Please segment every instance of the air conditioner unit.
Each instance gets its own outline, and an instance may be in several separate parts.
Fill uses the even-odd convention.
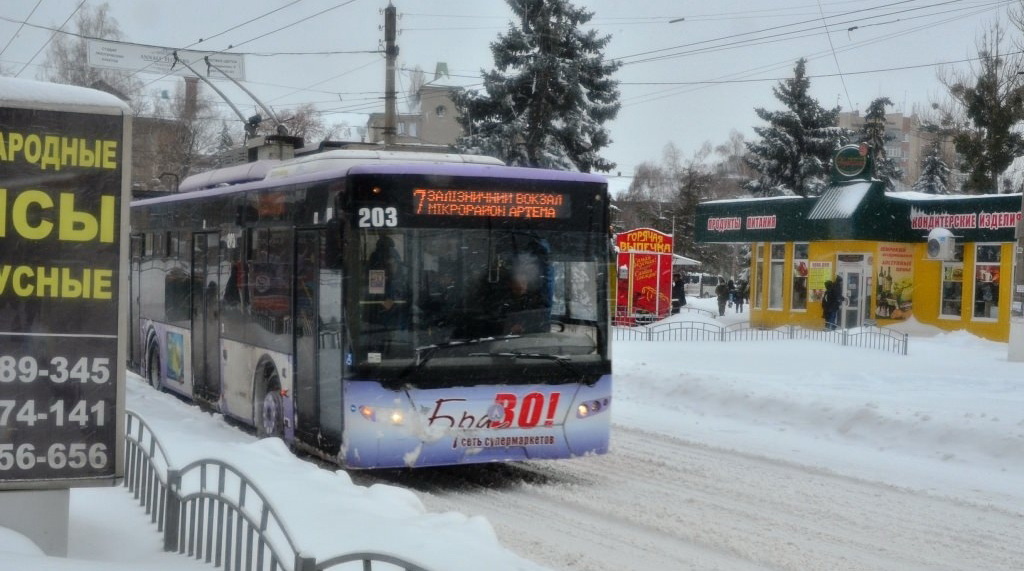
[[[935,228],[929,232],[927,239],[927,257],[932,260],[936,260],[949,261],[954,259],[955,251],[955,237],[950,231],[944,228]]]

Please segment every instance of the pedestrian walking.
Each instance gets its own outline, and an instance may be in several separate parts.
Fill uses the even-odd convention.
[[[723,277],[719,277],[718,285],[716,286],[715,291],[718,306],[719,316],[724,316],[729,294],[729,289]]]

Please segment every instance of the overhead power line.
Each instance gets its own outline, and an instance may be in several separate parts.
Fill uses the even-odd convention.
[[[819,18],[801,21],[745,32],[734,34],[652,50],[622,56],[614,59],[620,61],[625,65],[644,63],[677,57],[688,54],[684,51],[679,54],[669,54],[630,61],[623,60],[702,45],[775,31],[813,23],[814,27],[788,31],[746,40],[741,40],[724,45],[740,44],[747,41],[756,41],[768,38],[777,38],[813,30],[818,28]],[[917,0],[902,0],[902,1],[864,9],[839,13],[829,18],[836,18],[856,14],[860,17],[842,22],[832,22],[832,26],[844,25],[854,23],[947,5],[964,1],[962,0],[949,0],[932,4],[869,16],[863,16],[866,12],[912,2]],[[998,0],[991,2],[990,6],[1010,4],[1014,0]]]
[[[934,63],[855,71],[849,71],[842,73],[806,75],[807,79],[830,78],[845,75],[859,75],[909,70],[980,61],[991,57],[978,57]],[[675,85],[679,86],[686,85],[709,85],[774,82],[792,79],[792,77],[776,77],[774,78],[758,78],[690,81],[672,82],[620,82],[620,85]],[[1000,57],[1005,57],[1024,54],[1024,50],[1004,54]]]

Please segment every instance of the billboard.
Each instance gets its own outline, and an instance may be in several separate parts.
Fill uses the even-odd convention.
[[[127,174],[130,162],[130,125],[124,106],[113,97],[90,90],[3,79],[0,83],[0,257],[0,489],[32,487],[59,488],[112,479],[121,474],[123,416],[124,348],[120,329],[126,318],[122,281]],[[9,94],[21,94],[21,99],[11,100]]]

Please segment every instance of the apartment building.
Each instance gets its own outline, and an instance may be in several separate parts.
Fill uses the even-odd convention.
[[[922,161],[929,153],[938,135],[925,130],[917,114],[908,115],[889,113],[886,117],[886,133],[890,139],[885,145],[886,156],[895,160],[903,172],[902,183],[908,187],[912,186],[920,176]],[[838,126],[859,132],[864,126],[865,118],[857,111],[839,113]],[[955,169],[956,155],[953,143],[947,140],[942,143],[943,160],[951,169]]]

